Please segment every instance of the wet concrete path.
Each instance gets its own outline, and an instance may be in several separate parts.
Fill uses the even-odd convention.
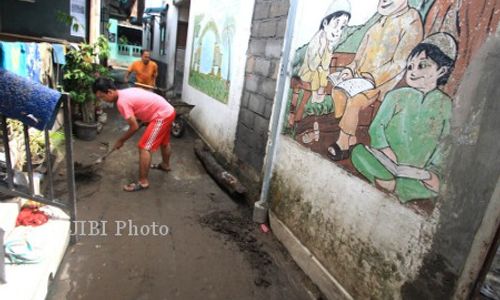
[[[138,159],[136,147],[137,135],[120,150],[112,154],[101,167],[96,176],[77,181],[78,193],[78,220],[104,221],[107,236],[89,236],[90,224],[84,225],[86,235],[80,235],[78,243],[69,248],[50,289],[48,299],[203,299],[311,299],[316,293],[314,288],[271,234],[262,234],[251,220],[251,209],[230,199],[206,173],[193,151],[195,135],[191,130],[181,139],[172,139],[173,154],[170,174],[151,169],[150,175],[151,185],[149,189],[134,193],[122,192],[122,185],[136,179]],[[89,163],[107,151],[103,143],[113,144],[126,124],[113,113],[112,117],[96,141],[90,142],[75,141],[76,160],[83,163]],[[168,234],[164,236],[165,228],[158,225],[168,225]],[[161,158],[158,152],[152,160],[157,161]],[[141,236],[141,228],[144,234],[149,230],[149,235]],[[153,226],[157,234],[153,236]]]

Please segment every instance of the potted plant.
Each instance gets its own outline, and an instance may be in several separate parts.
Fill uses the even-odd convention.
[[[64,90],[68,92],[75,106],[75,111],[79,111],[75,115],[75,132],[77,137],[84,140],[91,140],[95,138],[97,134],[98,123],[96,121],[96,100],[91,88],[92,84],[97,76],[109,74],[106,66],[98,63],[100,61],[106,61],[109,53],[109,45],[106,37],[100,36],[96,42],[91,44],[85,43],[81,43],[78,48],[74,48],[69,51],[66,56],[66,64],[64,68],[64,78],[63,82]]]

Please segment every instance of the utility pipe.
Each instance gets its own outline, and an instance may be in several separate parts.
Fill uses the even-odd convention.
[[[281,126],[286,106],[282,104],[286,101],[284,101],[285,85],[287,78],[291,48],[291,44],[294,30],[295,21],[297,10],[297,4],[298,0],[290,0],[290,6],[287,18],[287,26],[284,38],[284,45],[281,62],[280,73],[277,84],[277,89],[274,100],[275,102],[273,112],[271,118],[270,131],[271,135],[268,141],[264,166],[264,175],[262,188],[259,200],[254,204],[253,217],[253,221],[257,223],[266,223],[268,216],[268,211],[269,207],[268,202],[269,189],[275,162],[276,153],[281,130]]]

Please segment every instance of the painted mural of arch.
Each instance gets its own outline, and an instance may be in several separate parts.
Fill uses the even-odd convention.
[[[192,44],[193,46],[191,59],[189,79],[188,83],[193,87],[203,92],[209,96],[223,103],[227,103],[229,95],[230,84],[228,71],[230,64],[230,49],[232,46],[227,41],[233,41],[227,37],[228,33],[224,31],[224,25],[228,18],[228,14],[220,15],[220,12],[215,13],[211,11],[207,11],[206,13],[195,16],[195,24]]]
[[[208,32],[209,33],[213,33],[215,37],[215,42],[212,49],[213,56],[211,62],[211,68],[210,75],[215,75],[219,78],[221,78],[222,51],[220,46],[221,42],[221,38],[219,32],[217,24],[214,20],[210,20],[205,26],[202,31],[198,43],[196,52],[200,54],[195,58],[199,59],[195,62],[198,67],[199,72],[199,67],[201,63],[201,60],[204,54],[203,52],[204,48],[203,42]]]

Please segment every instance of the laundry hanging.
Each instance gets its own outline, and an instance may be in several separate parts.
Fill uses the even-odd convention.
[[[0,67],[1,67],[20,76],[28,77],[28,69],[26,63],[26,48],[25,43],[19,42],[0,42]]]

